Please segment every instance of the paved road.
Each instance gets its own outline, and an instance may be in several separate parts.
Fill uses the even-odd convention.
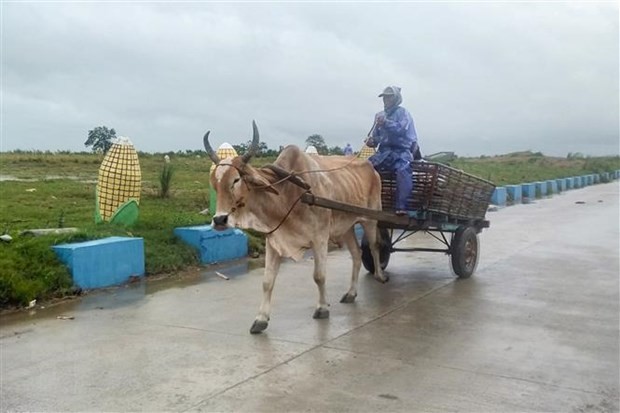
[[[397,253],[389,265],[390,283],[381,285],[366,275],[361,277],[359,298],[353,306],[337,303],[347,288],[349,264],[343,250],[330,253],[328,289],[332,303],[330,320],[312,320],[316,291],[311,278],[312,260],[284,265],[276,284],[273,316],[266,334],[254,336],[247,333],[260,302],[261,270],[238,266],[220,270],[231,277],[227,282],[210,271],[184,280],[153,282],[96,295],[27,316],[4,318],[0,330],[1,360],[1,411],[232,411],[236,412],[335,411],[370,412],[382,411],[497,412],[549,411],[558,412],[598,412],[619,411],[619,193],[617,182],[576,190],[531,204],[511,207],[487,214],[493,225],[481,235],[482,257],[475,277],[457,282],[450,273],[446,255]],[[73,320],[56,319],[58,315],[74,316]]]

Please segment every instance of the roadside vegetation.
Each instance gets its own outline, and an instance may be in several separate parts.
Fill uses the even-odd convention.
[[[139,153],[143,181],[142,186],[139,221],[129,228],[107,224],[94,224],[96,179],[103,155],[95,153],[63,153],[14,151],[0,155],[0,232],[12,236],[11,242],[0,242],[0,308],[27,306],[32,299],[42,300],[76,294],[68,271],[57,259],[50,246],[70,242],[75,242],[115,235],[144,237],[146,275],[171,273],[199,264],[198,253],[173,236],[173,228],[181,226],[202,225],[211,222],[211,216],[199,214],[209,207],[209,178],[210,160],[200,151],[169,153],[170,165],[164,162],[164,153],[153,154]],[[571,156],[564,158],[547,157],[539,153],[522,152],[500,156],[473,158],[453,158],[446,162],[452,166],[502,185],[597,173],[620,169],[620,158]],[[78,233],[32,237],[19,234],[25,229],[78,227]],[[260,234],[249,232],[249,252],[255,256],[264,252],[263,238]],[[274,161],[274,156],[255,157],[251,162],[258,166]]]

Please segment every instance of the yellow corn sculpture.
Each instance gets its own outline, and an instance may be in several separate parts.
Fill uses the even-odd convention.
[[[141,188],[141,172],[137,153],[133,145],[128,138],[119,138],[112,146],[105,156],[100,167],[96,192],[97,200],[95,219],[97,223],[103,222],[118,223],[125,225],[131,225],[137,221]]]
[[[230,144],[225,142],[220,145],[216,152],[216,154],[220,160],[228,158],[233,158],[238,156],[237,152]],[[214,215],[216,211],[216,193],[214,189],[210,186],[210,192],[209,209]],[[212,164],[210,171],[211,172],[215,169],[216,165]]]
[[[372,148],[364,144],[360,150],[358,157],[362,159],[368,159],[370,156],[374,155],[376,151],[375,148]]]
[[[220,145],[216,152],[217,155],[220,160],[237,157],[238,155],[236,151],[230,144],[225,142]],[[212,164],[210,171],[212,172],[216,165]]]

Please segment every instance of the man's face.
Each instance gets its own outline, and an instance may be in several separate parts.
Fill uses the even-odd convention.
[[[381,98],[383,98],[383,102],[385,107],[390,107],[394,104],[396,100],[396,96],[394,95],[385,95]]]

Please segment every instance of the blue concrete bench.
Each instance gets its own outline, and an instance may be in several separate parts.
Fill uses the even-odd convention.
[[[507,194],[509,198],[513,204],[520,204],[522,201],[522,185],[508,185],[504,188],[506,188]]]
[[[185,242],[198,250],[200,254],[200,259],[202,263],[209,264],[241,258],[248,255],[248,240],[246,235],[239,229],[229,229],[222,231],[215,231],[210,224],[201,226],[181,227],[175,229],[173,233]]]
[[[491,203],[498,206],[505,206],[506,204],[507,195],[506,188],[502,187],[496,187],[494,191],[491,199]]]
[[[522,194],[523,198],[527,198],[530,200],[532,200],[536,198],[536,185],[533,183],[526,183],[522,184]]]
[[[566,179],[557,179],[556,182],[557,187],[559,192],[564,192],[567,188],[566,183],[567,185],[567,183]]]
[[[101,288],[124,283],[132,276],[141,276],[145,275],[144,252],[144,245],[143,238],[121,237],[110,237],[102,239],[76,243],[55,245],[52,248],[63,263],[68,266],[73,278],[74,284],[84,289]]]

